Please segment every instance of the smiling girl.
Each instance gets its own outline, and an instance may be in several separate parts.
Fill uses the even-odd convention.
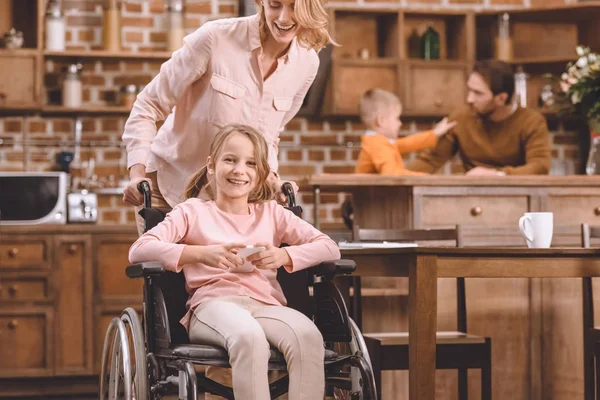
[[[271,346],[277,347],[285,357],[289,375],[289,400],[310,400],[323,399],[325,382],[323,337],[315,325],[303,314],[286,306],[286,299],[276,279],[278,267],[283,266],[289,272],[295,272],[328,260],[339,259],[340,253],[336,244],[327,236],[271,199],[272,189],[266,180],[269,172],[266,142],[261,134],[248,126],[232,125],[223,128],[215,137],[205,166],[193,176],[186,190],[188,200],[176,206],[161,223],[140,237],[131,247],[129,257],[131,262],[160,261],[169,271],[184,272],[189,295],[188,312],[181,322],[188,330],[191,343],[212,344],[227,349],[233,377],[232,387],[236,399],[269,399],[268,364]],[[243,263],[236,251],[247,245],[262,246],[265,250],[249,257],[254,268],[249,272],[238,272]],[[209,202],[196,197],[208,184]],[[278,247],[284,242],[291,246],[283,248]]]
[[[227,124],[240,123],[248,125],[263,133],[268,146],[269,181],[276,192],[281,186],[277,175],[279,134],[300,108],[304,98],[316,75],[319,64],[318,52],[331,40],[328,30],[328,17],[322,0],[263,0],[257,3],[258,14],[248,17],[225,19],[208,22],[184,39],[183,45],[161,68],[160,72],[138,96],[124,129],[123,138],[127,148],[130,183],[124,191],[124,201],[135,206],[142,205],[142,198],[136,187],[141,180],[149,181],[153,191],[153,207],[172,207],[182,201],[186,178],[198,170],[208,155],[209,144],[219,128]],[[158,131],[156,125],[159,120],[166,120]]]

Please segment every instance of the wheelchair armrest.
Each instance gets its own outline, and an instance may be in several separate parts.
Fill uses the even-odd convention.
[[[126,275],[130,278],[138,278],[158,275],[162,274],[165,270],[163,264],[156,262],[145,262],[131,265],[126,268]]]
[[[354,260],[340,259],[341,260],[327,261],[322,263],[314,267],[314,272],[316,276],[328,276],[332,277],[336,275],[348,275],[354,272],[356,268],[356,264]]]

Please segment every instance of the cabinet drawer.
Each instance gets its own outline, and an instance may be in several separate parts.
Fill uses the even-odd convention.
[[[596,224],[600,224],[600,196],[587,196],[583,195],[571,196],[554,196],[550,195],[547,200],[546,206],[546,210],[554,213],[554,225],[559,226],[578,225],[582,223]]]
[[[42,300],[48,299],[49,293],[48,281],[46,277],[37,277],[33,276],[21,277],[0,277],[0,301]]]
[[[51,372],[51,360],[49,344],[51,340],[50,334],[51,330],[51,310],[33,311],[24,310],[11,313],[0,313],[0,369],[0,377],[45,375]]]
[[[2,244],[0,244],[0,268],[44,268],[48,266],[48,243],[43,239],[38,239],[40,240],[23,241],[8,243],[4,240]]]
[[[430,63],[418,62],[410,62],[406,67],[406,81],[407,83],[404,103],[407,110],[411,112],[429,112],[437,114],[444,114],[449,113],[464,104],[466,97],[465,85],[466,73],[466,68],[462,65],[450,65],[442,66]]]
[[[444,195],[442,196],[423,196],[417,211],[421,217],[420,227],[424,228],[440,226],[446,226],[459,224],[470,225],[513,226],[517,226],[520,217],[529,210],[529,200],[527,196],[462,196]]]

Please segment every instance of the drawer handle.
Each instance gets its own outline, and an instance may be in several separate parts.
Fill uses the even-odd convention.
[[[478,216],[482,214],[482,208],[478,206],[471,208],[471,215],[474,216]]]
[[[78,247],[77,245],[73,244],[71,244],[68,248],[68,252],[69,254],[73,254],[77,253]]]
[[[16,285],[10,285],[8,289],[9,295],[13,297],[16,296],[19,290],[19,286],[15,284]]]
[[[19,253],[19,249],[15,247],[16,248],[11,248],[8,252],[9,257],[11,258],[15,258]]]
[[[597,216],[600,216],[600,207],[596,207],[594,210],[594,214]]]
[[[16,329],[18,326],[18,320],[14,319],[8,323],[8,328],[12,330]]]

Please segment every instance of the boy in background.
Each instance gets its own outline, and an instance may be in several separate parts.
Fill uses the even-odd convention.
[[[355,170],[356,173],[375,173],[385,175],[424,175],[424,173],[412,171],[405,169],[401,154],[436,146],[438,138],[446,133],[455,126],[457,122],[449,122],[446,117],[436,125],[432,130],[400,138],[398,136],[402,123],[400,119],[402,111],[402,106],[397,96],[390,92],[380,89],[371,89],[363,94],[359,107],[362,122],[366,125],[367,130],[361,138],[361,148]]]

